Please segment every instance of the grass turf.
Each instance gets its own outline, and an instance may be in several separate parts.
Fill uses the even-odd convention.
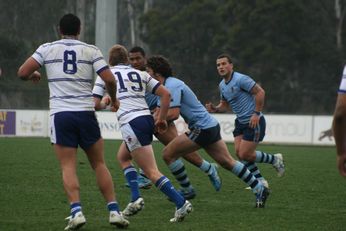
[[[186,166],[190,179],[197,192],[197,197],[191,201],[195,209],[182,223],[170,224],[169,219],[174,215],[174,205],[158,190],[154,186],[150,189],[141,191],[145,201],[145,209],[135,216],[130,218],[130,225],[128,229],[141,231],[150,230],[177,230],[181,231],[194,230],[198,231],[211,230],[254,230],[258,231],[303,230],[346,230],[346,180],[340,177],[336,169],[334,147],[260,145],[258,149],[270,153],[283,152],[286,166],[286,175],[282,178],[277,178],[275,170],[269,165],[259,164],[262,173],[270,183],[271,194],[264,209],[254,209],[255,197],[249,190],[245,190],[246,185],[231,173],[223,169],[218,169],[223,181],[223,185],[220,193],[215,191],[209,181],[207,176],[197,168],[187,162]],[[48,138],[0,138],[0,231],[30,230],[35,231],[63,230],[66,224],[64,218],[69,215],[69,206],[64,193],[60,176],[59,166]],[[97,188],[94,175],[83,152],[79,150],[78,173],[80,179],[82,207],[88,223],[81,229],[86,231],[111,230],[116,229],[108,224],[108,212],[103,198]],[[126,205],[130,197],[128,188],[124,186],[125,180],[115,157],[120,142],[106,140],[105,145],[105,153],[106,161],[114,180],[118,201],[122,210]],[[178,185],[161,158],[162,145],[154,142],[154,148],[159,168],[173,183],[177,188]],[[212,160],[201,150],[201,155],[208,160]],[[233,153],[233,145],[229,143],[229,150]]]

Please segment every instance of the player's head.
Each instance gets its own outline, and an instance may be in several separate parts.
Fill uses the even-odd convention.
[[[156,55],[149,58],[148,57],[147,64],[147,70],[150,75],[155,76],[155,74],[158,74],[165,78],[172,76],[172,69],[168,59],[163,56],[159,55]]]
[[[222,54],[217,57],[216,62],[217,70],[220,76],[224,77],[228,77],[233,71],[233,65],[232,60],[230,56],[231,55],[226,54]]]
[[[129,62],[128,56],[128,52],[126,48],[124,46],[117,44],[110,48],[109,53],[109,63],[112,67],[113,66],[121,64],[128,64]]]
[[[81,24],[81,23],[80,19],[76,16],[70,13],[65,15],[60,19],[59,26],[60,34],[63,35],[69,35],[76,36],[80,34]]]
[[[138,70],[145,71],[146,69],[146,62],[145,53],[144,49],[138,46],[136,46],[131,49],[130,48],[129,55],[129,59],[131,66]]]

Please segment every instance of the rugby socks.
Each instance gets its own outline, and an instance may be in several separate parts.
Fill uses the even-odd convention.
[[[164,176],[162,176],[155,182],[155,186],[162,192],[172,201],[173,201],[178,209],[182,207],[184,205],[185,201],[185,200],[175,189],[168,178]]]
[[[183,161],[180,159],[179,159],[172,163],[168,166],[170,170],[182,188],[185,192],[190,192],[194,190],[187,175]]]
[[[200,167],[199,168],[203,171],[209,175],[213,174],[212,173],[212,169],[211,167],[212,167],[211,163],[203,159],[203,161]]]
[[[233,167],[232,172],[241,179],[249,186],[250,186],[253,192],[256,193],[259,191],[262,185],[246,167],[244,164],[238,161],[236,161],[236,163]]]
[[[79,202],[73,202],[75,203],[71,203],[70,205],[71,211],[71,215],[73,219],[76,213],[81,211],[82,207],[81,208],[81,203]]]
[[[257,179],[264,179],[259,170],[255,162],[242,161],[242,162],[254,176]]]
[[[261,163],[266,163],[273,164],[275,159],[274,155],[265,153],[261,151],[256,151],[256,160],[254,161]]]
[[[123,171],[125,176],[128,183],[130,187],[131,193],[131,202],[133,202],[137,200],[140,196],[140,194],[137,177],[137,172],[135,168],[131,165],[122,170]]]
[[[110,201],[107,205],[108,210],[111,212],[119,212],[119,207],[117,202],[113,201],[111,203]]]

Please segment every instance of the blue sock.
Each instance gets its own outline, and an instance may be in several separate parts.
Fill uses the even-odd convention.
[[[185,201],[185,200],[175,189],[167,177],[163,176],[162,177],[158,179],[155,183],[155,186],[174,202],[176,206],[178,209],[182,207],[184,205]]]
[[[203,171],[209,175],[211,174],[211,166],[210,162],[207,161],[203,159],[203,161],[200,167],[199,168]]]
[[[140,196],[139,185],[138,187],[137,173],[136,169],[131,165],[122,170],[124,173],[128,183],[129,183],[131,192],[131,202],[133,202],[139,198]]]
[[[71,212],[72,219],[74,217],[76,213],[81,211],[82,207],[81,209],[81,204],[80,202],[77,202],[70,204]]]
[[[193,189],[193,188],[187,175],[187,173],[184,164],[181,159],[178,159],[172,163],[168,166],[170,170],[180,185],[183,189],[183,190],[187,192],[191,192]]]
[[[236,163],[232,170],[233,173],[241,179],[249,186],[250,186],[252,190],[254,193],[258,192],[260,188],[262,185],[253,175],[246,167],[244,164],[238,161],[236,161]]]
[[[117,202],[113,201],[111,203],[110,201],[107,205],[108,210],[111,212],[115,211],[118,212],[119,212],[119,207]]]
[[[263,179],[265,178],[261,175],[260,171],[257,166],[255,162],[241,161],[249,170],[255,177],[257,179]]]
[[[272,164],[274,163],[274,159],[275,159],[274,155],[265,153],[261,151],[256,151],[256,160],[254,161],[261,163],[267,163]]]

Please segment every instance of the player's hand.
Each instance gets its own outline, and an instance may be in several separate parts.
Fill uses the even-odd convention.
[[[256,114],[253,114],[251,118],[250,117],[249,126],[252,128],[256,128],[258,126],[259,122],[260,116]]]
[[[117,98],[115,102],[112,102],[111,107],[111,111],[113,112],[117,112],[120,106],[120,102]]]
[[[341,155],[337,155],[337,166],[339,170],[341,176],[346,177],[346,157],[345,153]]]
[[[107,108],[107,105],[108,107],[111,103],[111,99],[110,96],[106,95],[102,98],[101,102],[100,102],[103,108],[103,109]]]
[[[36,71],[32,73],[29,78],[33,83],[38,83],[40,81],[41,77],[41,76],[40,72]]]
[[[166,120],[157,120],[155,123],[155,132],[158,132],[156,133],[162,134],[166,132],[168,128],[168,125]]]
[[[210,102],[207,102],[205,105],[206,108],[208,112],[212,113],[217,112],[217,110],[215,106]]]

